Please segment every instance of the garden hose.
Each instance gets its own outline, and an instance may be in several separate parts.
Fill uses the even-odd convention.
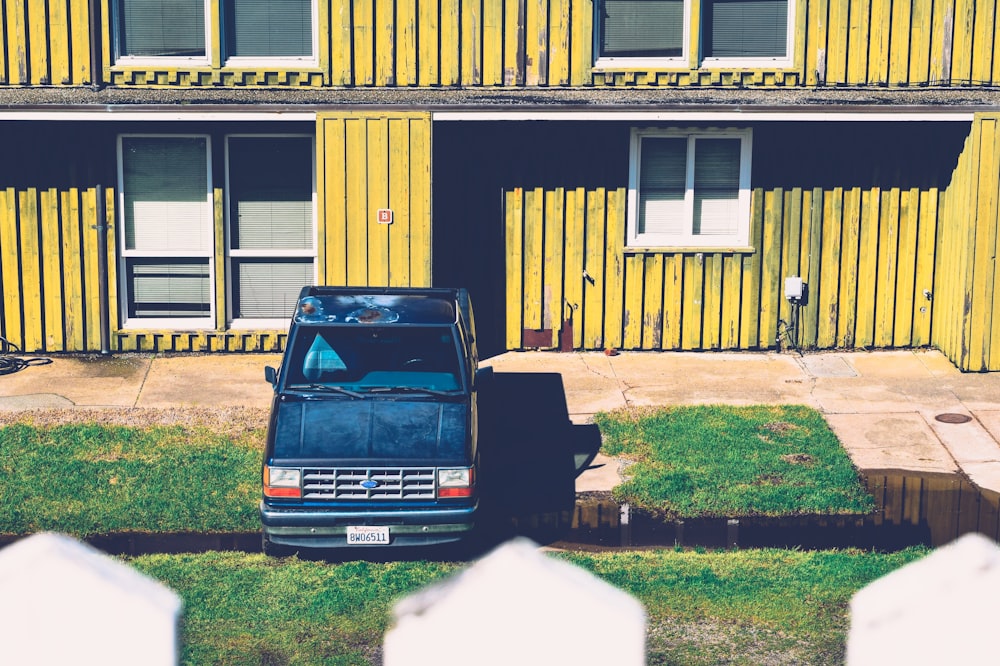
[[[12,355],[21,351],[15,344],[0,336],[0,375],[4,375],[11,374],[33,365],[44,365],[52,363],[51,359],[42,357],[26,359]]]

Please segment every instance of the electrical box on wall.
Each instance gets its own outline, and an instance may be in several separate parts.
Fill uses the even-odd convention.
[[[804,284],[800,276],[790,276],[785,278],[785,298],[791,301],[798,301],[802,299],[803,295]]]

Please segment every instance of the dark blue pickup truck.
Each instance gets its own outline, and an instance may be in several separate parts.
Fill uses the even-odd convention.
[[[467,290],[435,288],[356,288],[313,286],[302,289],[291,324],[281,367],[264,369],[274,393],[262,470],[263,490],[260,506],[263,549],[267,554],[284,554],[307,548],[382,547],[437,544],[463,540],[474,532],[479,504],[477,390],[487,370],[479,371],[472,309]]]

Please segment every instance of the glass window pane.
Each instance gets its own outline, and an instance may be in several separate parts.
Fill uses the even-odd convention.
[[[226,3],[227,51],[229,56],[249,57],[312,56],[312,0],[230,0]]]
[[[229,141],[230,229],[231,246],[235,249],[311,249],[313,245],[313,167],[312,140],[308,137],[231,137]]]
[[[174,259],[166,260],[144,259],[128,259],[127,264],[127,278],[131,291],[128,308],[129,317],[183,318],[208,316],[210,312],[211,283],[208,259]]]
[[[687,138],[650,138],[643,138],[641,145],[639,189],[639,211],[638,230],[639,234],[654,233],[680,234],[686,232],[688,226],[685,222],[685,191],[687,164]]]
[[[119,56],[202,57],[206,56],[205,33],[205,0],[118,0]]]
[[[601,34],[600,57],[678,57],[683,55],[683,30],[684,8],[683,0],[605,0],[601,5],[604,14],[600,17]]]
[[[695,146],[694,206],[693,234],[698,235],[732,235],[738,232],[740,181],[740,158],[741,140],[734,138],[697,138]]]
[[[122,161],[125,232],[125,249],[160,252],[167,251],[209,252],[211,248],[212,210],[208,196],[207,147],[205,138],[197,137],[124,137],[122,141]]]
[[[703,53],[705,57],[715,58],[764,57],[782,58],[787,56],[788,0],[706,0],[703,6],[706,29],[703,34]]]
[[[248,260],[236,261],[236,270],[233,270],[234,318],[287,318],[291,316],[295,308],[302,287],[312,283],[314,279],[314,268],[312,259],[302,260],[277,261],[271,260]]]

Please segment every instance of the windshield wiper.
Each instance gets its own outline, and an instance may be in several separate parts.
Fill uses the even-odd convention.
[[[363,388],[370,393],[420,393],[437,396],[447,396],[452,395],[456,392],[429,388],[404,386],[368,386]]]
[[[363,395],[357,392],[342,387],[340,386],[314,383],[305,385],[301,384],[289,386],[290,389],[307,389],[315,391],[319,391],[337,393],[358,399],[363,398]]]

